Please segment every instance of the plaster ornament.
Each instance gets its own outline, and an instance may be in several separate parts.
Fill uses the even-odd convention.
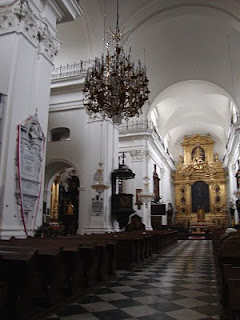
[[[0,34],[15,32],[19,34],[23,34],[34,46],[39,48],[39,53],[44,55],[48,59],[52,62],[53,58],[58,52],[61,46],[61,42],[56,39],[54,35],[50,32],[47,24],[38,12],[34,12],[27,2],[22,3],[18,1],[3,7],[3,9],[0,5]]]

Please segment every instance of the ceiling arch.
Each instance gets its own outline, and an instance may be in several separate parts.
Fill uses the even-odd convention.
[[[224,156],[224,150],[231,118],[230,106],[233,101],[238,109],[240,105],[240,62],[239,58],[240,48],[240,4],[233,0],[170,0],[166,1],[154,0],[121,0],[119,10],[121,28],[125,25],[125,31],[132,31],[129,44],[132,49],[132,58],[143,60],[144,56],[149,80],[150,98],[150,106],[144,108],[144,115],[150,116],[152,108],[156,110],[158,130],[164,140],[168,141],[170,151],[175,159],[182,152],[179,144],[184,136],[193,133],[211,134],[216,141],[216,148],[220,158]],[[71,41],[71,48],[67,52],[69,58],[77,60],[85,57],[94,58],[94,56],[88,56],[88,52],[85,47],[99,56],[102,52],[103,26],[105,5],[105,0],[80,0],[84,5],[83,27],[76,23],[71,25],[71,38],[68,31],[62,39]],[[106,20],[106,32],[110,26],[114,29],[116,22],[116,1],[106,0],[107,5]],[[91,41],[94,50],[89,49]],[[64,31],[64,24],[60,33]],[[68,63],[75,62],[71,59]],[[81,26],[81,32],[77,31]]]
[[[167,136],[169,150],[176,161],[182,151],[180,143],[185,135],[190,135],[198,133],[205,134],[210,134],[216,142],[215,151],[219,154],[220,158],[223,158],[231,120],[231,112],[230,107],[233,100],[226,91],[212,83],[196,80],[190,80],[177,83],[164,90],[155,100],[155,102],[151,107],[148,115],[151,117],[151,110],[156,109],[158,116],[158,120],[156,125],[159,133],[164,140]]]
[[[132,25],[130,32],[128,36],[131,36],[137,29],[148,21],[152,19],[156,19],[157,16],[162,15],[161,21],[183,15],[190,14],[202,14],[200,9],[204,10],[210,14],[220,15],[221,17],[225,17],[228,22],[235,28],[239,31],[240,29],[240,25],[239,8],[237,4],[231,3],[229,2],[226,7],[226,2],[219,1],[214,1],[210,4],[209,2],[199,0],[189,1],[188,2],[182,1],[182,2],[171,0],[164,5],[157,0],[154,0],[147,3],[134,12],[131,16],[128,17],[128,23],[130,26],[134,20],[134,25]]]
[[[65,160],[66,159],[56,159],[51,161],[46,164],[45,173],[45,190],[49,190],[51,188],[51,184],[55,176],[62,170],[71,168],[75,169],[80,180],[81,182],[81,178],[80,173],[78,169],[75,165],[70,162]]]

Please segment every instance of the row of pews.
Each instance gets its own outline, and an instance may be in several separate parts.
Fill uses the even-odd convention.
[[[222,308],[222,320],[240,320],[240,231],[232,233],[227,234],[224,230],[214,230],[212,239],[213,243],[213,250],[215,259],[217,280],[220,300],[220,304]]]
[[[28,319],[41,319],[50,311],[69,301],[75,297],[85,293],[115,276],[117,269],[131,269],[151,258],[153,253],[159,253],[177,242],[177,233],[173,231],[158,231],[109,233],[105,234],[97,234],[51,238],[37,238],[0,240],[0,318],[4,320],[13,319],[23,320]]]

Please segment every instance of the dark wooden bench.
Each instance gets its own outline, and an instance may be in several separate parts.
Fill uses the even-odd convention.
[[[40,288],[40,283],[37,278],[35,272],[37,261],[37,254],[36,250],[23,248],[19,248],[4,246],[0,246],[0,281],[6,284],[5,288],[3,287],[5,292],[4,303],[1,304],[1,312],[0,312],[4,319],[24,319],[23,315],[31,312],[33,308],[32,300],[34,295]],[[7,300],[6,297],[6,288],[7,290]]]
[[[239,319],[240,312],[240,304],[235,302],[240,300],[240,288],[239,284],[240,280],[240,233],[232,233],[225,237],[225,233],[219,231],[217,232],[213,232],[213,246],[216,266],[217,276],[217,281],[219,292],[220,300],[222,308],[222,318],[228,320],[232,319],[236,320]]]
[[[153,232],[149,231],[126,233],[128,232],[84,235],[53,238],[36,238],[0,240],[0,314],[5,319],[16,319],[20,320],[31,319],[32,315],[36,315],[64,302],[66,295],[71,296],[81,294],[101,283],[109,279],[116,274],[116,269],[130,269],[141,264],[152,256],[153,250],[153,234],[157,243],[154,248],[159,248],[160,252],[177,241],[174,232],[162,231]]]
[[[240,267],[235,267],[230,264],[224,264],[223,268],[224,278],[224,307],[226,312],[229,316],[229,320],[236,320],[240,319],[240,302],[239,304],[240,298]]]

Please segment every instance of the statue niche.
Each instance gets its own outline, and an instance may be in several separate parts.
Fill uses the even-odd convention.
[[[192,151],[192,157],[191,157],[193,162],[198,163],[198,164],[204,162],[205,160],[205,154],[204,149],[199,146],[196,146]]]

